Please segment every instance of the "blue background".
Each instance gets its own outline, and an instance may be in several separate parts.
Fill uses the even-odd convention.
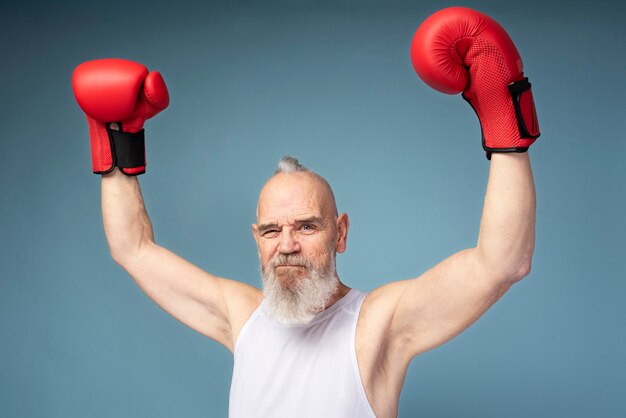
[[[414,75],[408,52],[412,36],[421,21],[436,10],[454,4],[430,1],[355,1],[115,2],[26,2],[0,5],[1,67],[1,147],[0,416],[7,417],[226,417],[232,362],[229,351],[182,325],[157,307],[110,258],[101,222],[99,176],[91,175],[87,124],[73,97],[70,79],[73,68],[83,61],[107,56],[137,60],[163,73],[171,94],[171,107],[147,124],[148,173],[140,178],[158,242],[214,274],[259,284],[256,249],[250,233],[258,192],[282,155],[291,154],[326,177],[334,188],[340,209],[352,216],[348,249],[338,260],[340,276],[349,285],[368,290],[388,282],[417,276],[450,254],[475,244],[489,166],[480,145],[480,130],[475,115],[462,99],[432,91]],[[498,1],[456,2],[481,10],[501,22],[518,45],[534,90],[543,135],[531,150],[538,197],[536,251],[531,275],[518,284],[469,330],[445,345],[413,360],[400,402],[400,417],[626,417],[626,280],[625,69],[625,3],[617,1]]]

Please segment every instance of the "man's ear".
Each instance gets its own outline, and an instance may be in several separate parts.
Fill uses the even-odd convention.
[[[343,213],[338,216],[336,221],[337,231],[337,240],[335,244],[335,249],[337,253],[341,253],[345,252],[347,245],[347,241],[349,226],[349,219],[347,213]]]
[[[258,247],[258,237],[257,230],[258,232],[257,226],[256,224],[252,224],[251,228],[252,234]]]

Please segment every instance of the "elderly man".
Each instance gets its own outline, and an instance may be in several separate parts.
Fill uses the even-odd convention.
[[[89,121],[94,172],[102,174],[102,207],[105,230],[113,259],[128,271],[140,288],[166,311],[186,325],[227,347],[235,356],[230,398],[230,417],[397,417],[399,399],[409,362],[419,354],[445,343],[471,325],[515,283],[529,273],[534,244],[535,194],[527,149],[539,135],[530,85],[522,73],[521,60],[511,40],[495,21],[471,9],[451,8],[432,15],[416,32],[411,55],[417,72],[432,87],[449,93],[462,91],[478,115],[483,133],[483,144],[491,163],[477,246],[456,253],[417,278],[391,283],[366,293],[342,284],[335,269],[335,255],[346,250],[349,225],[348,215],[338,213],[333,193],[327,181],[289,156],[282,159],[276,172],[267,182],[259,195],[256,224],[252,226],[261,264],[263,290],[205,272],[156,243],[136,175],[145,172],[142,123],[167,106],[170,100],[161,75],[131,61],[109,59],[89,62],[78,67],[73,78],[75,94]],[[441,41],[450,43],[441,61]]]

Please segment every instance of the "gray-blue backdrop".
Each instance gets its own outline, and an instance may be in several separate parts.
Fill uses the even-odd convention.
[[[87,125],[71,91],[70,74],[79,62],[106,56],[137,60],[163,73],[172,97],[169,109],[147,124],[148,173],[140,178],[158,242],[212,273],[259,285],[256,249],[250,233],[258,192],[282,155],[291,154],[326,176],[334,187],[340,208],[351,216],[349,250],[338,259],[340,275],[349,285],[369,290],[389,281],[414,277],[452,253],[475,244],[489,165],[480,146],[480,128],[473,112],[461,98],[436,93],[415,76],[409,60],[409,43],[418,24],[434,11],[452,4],[432,1],[314,1],[114,2],[3,2],[0,8],[1,149],[0,412],[1,417],[224,417],[227,413],[232,360],[229,351],[171,318],[144,295],[110,258],[101,222],[99,176],[91,174]],[[400,403],[400,417],[626,417],[626,308],[626,244],[625,37],[626,11],[620,1],[499,1],[456,2],[489,13],[505,27],[519,47],[533,85],[543,135],[531,151],[538,195],[537,242],[532,274],[516,286],[469,330],[444,346],[413,360]]]

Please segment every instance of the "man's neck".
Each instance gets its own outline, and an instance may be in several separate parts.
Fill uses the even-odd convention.
[[[342,283],[340,281],[340,284],[337,290],[330,300],[325,309],[327,309],[334,305],[334,304],[348,294],[351,289]]]

